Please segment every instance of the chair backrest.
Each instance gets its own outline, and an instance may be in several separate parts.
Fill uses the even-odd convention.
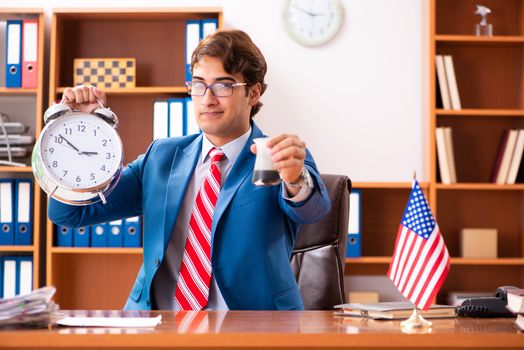
[[[321,175],[328,191],[332,207],[329,213],[318,223],[303,225],[300,229],[291,258],[291,265],[301,291],[304,302],[305,310],[327,310],[332,309],[334,305],[345,303],[344,280],[344,272],[349,216],[349,195],[351,191],[351,181],[347,176],[337,175]]]

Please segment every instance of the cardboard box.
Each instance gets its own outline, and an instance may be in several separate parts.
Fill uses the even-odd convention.
[[[498,234],[497,229],[491,228],[465,228],[461,230],[461,256],[464,258],[497,258],[497,236]]]
[[[368,292],[349,292],[348,295],[348,303],[378,303],[379,301],[379,292],[370,291]]]

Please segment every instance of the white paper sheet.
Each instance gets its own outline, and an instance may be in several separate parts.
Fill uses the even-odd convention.
[[[161,323],[162,316],[158,315],[157,317],[66,317],[57,321],[57,324],[62,326],[83,327],[118,327],[123,328],[127,327],[131,328],[154,327]]]

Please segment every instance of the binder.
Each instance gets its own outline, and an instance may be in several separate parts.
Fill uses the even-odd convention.
[[[122,225],[123,221],[121,220],[116,220],[108,223],[108,246],[111,247],[123,247],[123,234]]]
[[[352,190],[350,197],[348,233],[347,249],[346,254],[347,257],[361,257],[361,190]]]
[[[217,19],[211,18],[213,19],[203,19],[201,22],[201,39],[205,38],[209,35],[215,32],[218,28],[218,19]]]
[[[141,247],[141,221],[139,215],[134,217],[129,217],[124,220],[124,234],[123,247]]]
[[[16,200],[14,241],[15,245],[32,245],[32,235],[33,231],[32,218],[33,196],[32,189],[32,179],[16,179]]]
[[[73,241],[74,247],[89,247],[90,245],[90,227],[88,226],[83,226],[85,227],[81,227],[73,229]]]
[[[107,247],[108,245],[107,223],[102,223],[101,224],[93,225],[91,228],[91,243],[92,247]]]
[[[14,183],[13,179],[0,179],[0,245],[14,245],[14,232],[15,228],[14,225]]]
[[[18,295],[28,294],[32,291],[33,287],[33,260],[31,256],[21,256],[17,258],[16,293]]]
[[[55,225],[55,238],[56,246],[61,247],[72,247],[73,245],[73,230],[74,229],[63,226]]]
[[[17,258],[13,256],[5,256],[3,260],[4,264],[3,275],[3,298],[7,298],[14,297],[16,294],[17,288],[16,279],[17,273],[16,274],[17,266]]]
[[[154,101],[153,106],[153,140],[164,138],[168,137],[169,128],[168,130],[169,120],[168,105],[168,101]]]
[[[22,41],[22,20],[7,20],[6,39],[6,87],[11,88],[17,88],[21,87],[21,77]]]
[[[6,54],[0,51],[0,87],[5,87],[6,83]],[[5,49],[7,48],[6,41],[6,22],[4,21],[0,21],[0,49]],[[0,296],[1,298],[2,289],[0,285]]]
[[[23,19],[22,42],[22,79],[21,86],[24,88],[37,88],[38,66],[38,19]]]
[[[186,23],[186,81],[191,81],[192,77],[191,71],[190,69],[192,53],[195,50],[199,43],[201,38],[201,20],[187,20]]]
[[[185,123],[185,103],[184,98],[172,98],[168,100],[168,113],[169,117],[168,126],[168,137],[179,137],[185,135],[184,129]]]
[[[184,134],[187,135],[195,134],[199,134],[201,131],[197,123],[194,111],[194,107],[193,102],[191,97],[187,97],[189,98],[185,98],[185,116],[184,120],[185,120]]]

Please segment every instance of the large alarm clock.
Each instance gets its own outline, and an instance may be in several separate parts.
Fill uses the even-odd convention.
[[[32,153],[32,167],[36,180],[44,191],[51,197],[61,202],[74,205],[87,205],[101,200],[105,205],[107,196],[112,191],[120,178],[123,167],[123,148],[121,140],[115,129],[118,127],[118,119],[114,113],[100,103],[101,107],[90,113],[74,111],[67,105],[63,103],[58,103],[50,107],[44,114],[44,121],[46,125],[39,136]]]

